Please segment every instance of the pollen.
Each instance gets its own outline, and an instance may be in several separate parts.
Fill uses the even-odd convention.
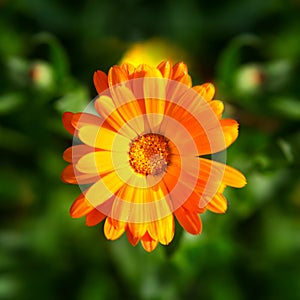
[[[145,175],[159,175],[165,171],[169,162],[169,140],[165,137],[159,134],[153,134],[151,133],[140,136],[131,142],[129,153],[129,162],[134,171],[140,174]]]

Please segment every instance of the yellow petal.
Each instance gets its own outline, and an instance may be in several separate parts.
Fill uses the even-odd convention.
[[[109,199],[114,196],[114,195],[124,184],[124,183],[115,172],[112,172],[104,176],[94,184],[86,191],[85,195],[87,199],[95,208],[102,204]]]
[[[194,86],[193,89],[202,97],[208,102],[212,100],[215,94],[215,88],[213,84],[209,83],[206,83],[198,86]]]
[[[218,213],[225,213],[227,209],[227,201],[225,197],[221,194],[216,194],[212,200],[207,204],[206,208],[213,212]]]
[[[125,230],[125,223],[123,222],[119,222],[115,220],[111,221],[113,220],[109,217],[107,217],[104,226],[104,233],[107,239],[111,240],[115,240],[119,238],[124,232]]]
[[[158,240],[160,243],[165,245],[169,244],[172,240],[174,236],[174,219],[172,214],[162,219],[157,220],[150,223],[148,227],[148,231],[150,235],[154,240]]]
[[[93,174],[98,174],[100,175],[111,172],[111,171],[125,167],[129,163],[123,160],[124,156],[118,154],[118,153],[107,151],[97,151],[88,154],[81,157],[76,165],[76,169],[81,172]],[[114,162],[112,157],[112,156],[114,156]]]
[[[162,78],[162,75],[160,71],[154,67],[146,64],[139,64],[135,71],[134,78],[146,78],[144,77]]]
[[[116,194],[117,197],[112,208],[112,215],[113,217],[123,221],[127,221],[130,223],[129,227],[134,237],[138,236],[140,238],[145,232],[146,228],[144,225],[140,226],[139,225],[148,221],[151,211],[147,210],[145,204],[151,200],[147,195],[151,195],[147,190],[143,188],[139,188],[126,184],[124,184],[121,188]],[[138,230],[138,232],[142,231],[142,233],[136,234],[135,231]],[[135,229],[135,224],[137,225]]]
[[[220,119],[222,116],[222,114],[224,110],[224,105],[222,101],[216,100],[212,100],[214,101],[210,101],[209,104],[211,108],[217,116]]]
[[[246,179],[244,175],[239,171],[227,165],[223,164],[219,162],[209,160],[207,159],[201,158],[199,159],[200,165],[200,169],[203,174],[203,179],[206,179],[208,175],[209,176],[215,178],[220,178],[224,184],[230,186],[238,188],[240,188],[246,185]]]
[[[247,182],[245,177],[241,172],[234,168],[227,165],[226,165],[223,181],[226,185],[238,188],[241,188],[245,186]]]
[[[92,125],[87,125],[80,128],[78,134],[79,137],[82,142],[92,147],[105,150],[111,150],[114,143],[116,143],[120,151],[126,151],[129,147],[130,139],[127,138],[111,130],[105,128]]]
[[[152,187],[146,188],[141,188],[133,186],[129,184],[125,184],[120,188],[116,194],[116,198],[113,205],[112,210],[112,217],[124,221],[135,224],[140,223],[145,223],[161,219],[171,214],[170,202],[165,196],[168,192],[166,187],[162,180],[159,183]],[[127,182],[131,182],[128,179]]]

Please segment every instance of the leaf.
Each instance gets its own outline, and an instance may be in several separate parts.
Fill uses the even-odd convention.
[[[281,117],[286,118],[293,120],[300,120],[300,99],[289,97],[282,96],[271,100],[274,100],[270,103],[271,109],[281,116]]]
[[[16,110],[23,104],[24,100],[24,98],[21,93],[9,93],[0,97],[0,115],[8,114]]]

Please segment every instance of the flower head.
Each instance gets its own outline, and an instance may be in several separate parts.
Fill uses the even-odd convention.
[[[174,234],[174,216],[186,231],[192,234],[199,234],[203,228],[199,214],[207,210],[223,214],[228,207],[223,192],[226,186],[243,187],[246,183],[245,177],[237,170],[213,159],[215,154],[226,149],[238,137],[238,123],[231,119],[221,119],[224,107],[221,101],[212,99],[215,92],[213,84],[208,83],[193,87],[186,65],[182,63],[172,64],[168,62],[161,62],[156,68],[145,64],[135,67],[127,63],[112,67],[107,75],[101,71],[94,72],[94,82],[98,95],[84,113],[74,113],[66,112],[63,116],[64,127],[74,136],[74,144],[64,152],[64,158],[69,164],[62,173],[62,178],[65,183],[79,184],[82,192],[72,205],[70,212],[73,218],[86,216],[86,224],[91,226],[105,220],[104,233],[108,239],[115,240],[126,232],[129,242],[134,246],[140,241],[145,250],[150,251],[154,250],[158,243],[166,245],[172,241]],[[212,159],[200,157],[210,154]]]

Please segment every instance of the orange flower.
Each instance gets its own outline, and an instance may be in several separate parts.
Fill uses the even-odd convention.
[[[228,207],[223,192],[226,186],[241,188],[246,184],[246,179],[240,172],[222,162],[213,161],[214,154],[224,150],[238,137],[238,123],[231,119],[221,119],[224,107],[221,101],[213,99],[215,91],[213,85],[209,83],[192,87],[192,82],[185,63],[178,63],[173,66],[170,62],[162,62],[156,68],[145,64],[135,67],[126,63],[111,68],[107,75],[101,71],[94,72],[94,82],[98,95],[85,112],[73,114],[67,111],[63,116],[64,127],[74,136],[74,144],[64,152],[64,158],[69,164],[62,173],[62,180],[67,183],[79,184],[82,192],[72,205],[70,212],[72,217],[78,218],[86,215],[86,224],[91,227],[105,219],[104,232],[107,239],[116,240],[126,231],[129,242],[134,246],[140,241],[145,250],[150,252],[155,249],[158,243],[166,245],[172,241],[174,234],[174,216],[183,228],[191,234],[200,234],[202,225],[199,215],[208,209],[217,213],[224,213]],[[211,154],[211,159],[200,157]]]

